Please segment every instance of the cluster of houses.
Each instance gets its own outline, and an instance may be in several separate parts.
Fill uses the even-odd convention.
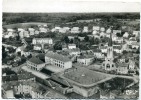
[[[59,68],[65,70],[73,68],[73,64],[77,63],[81,66],[91,66],[95,67],[96,63],[95,64],[95,60],[99,60],[102,61],[99,68],[100,70],[109,71],[116,71],[116,73],[121,74],[128,74],[130,70],[131,72],[135,72],[136,66],[135,58],[132,52],[131,53],[123,54],[123,51],[136,50],[138,50],[140,46],[138,41],[136,40],[139,36],[140,31],[133,31],[133,36],[129,38],[129,33],[127,32],[124,33],[123,37],[118,37],[116,33],[120,34],[123,32],[120,30],[114,30],[110,29],[110,28],[106,29],[103,27],[95,26],[94,25],[92,29],[89,29],[86,25],[82,30],[78,27],[68,28],[70,27],[54,27],[54,28],[50,30],[47,26],[38,26],[38,29],[31,28],[25,29],[19,28],[16,30],[12,29],[7,29],[7,31],[3,33],[3,37],[6,38],[13,37],[17,36],[17,31],[19,32],[19,35],[25,45],[24,45],[20,47],[16,48],[16,52],[20,52],[21,56],[23,55],[26,57],[30,55],[32,55],[32,57],[26,61],[26,64],[29,69],[39,72],[44,68],[51,65],[55,69]],[[49,49],[53,46],[54,42],[52,38],[33,38],[31,43],[33,46],[33,50],[29,50],[26,48],[28,44],[24,38],[25,37],[29,38],[32,34],[33,35],[50,32],[49,31],[62,33],[66,33],[69,32],[73,34],[78,33],[86,33],[91,32],[92,34],[87,36],[92,38],[92,37],[100,39],[105,37],[110,38],[108,43],[99,44],[91,45],[88,50],[82,50],[74,43],[73,43],[62,45],[62,50],[56,50],[56,51]],[[7,86],[7,84],[3,86],[4,94],[6,95],[10,92],[5,92],[8,91],[17,91],[11,93],[22,94],[29,94],[34,98],[44,98],[47,96],[45,95],[47,90],[39,90],[37,89],[41,89],[34,79],[32,83],[28,82],[27,83],[20,80],[15,80],[15,82],[10,82],[8,85],[11,84],[13,85],[11,87]],[[74,36],[68,36],[69,39],[73,39],[76,37]],[[77,37],[82,41],[83,41],[85,37]],[[75,91],[80,91],[81,87],[77,87]],[[20,59],[21,58],[16,58],[15,62]],[[85,95],[83,96],[89,96],[87,95],[83,94]],[[117,61],[113,60],[117,59]],[[86,93],[88,92],[86,89]],[[84,93],[80,93],[78,94],[82,94]],[[117,55],[114,54],[116,53]]]

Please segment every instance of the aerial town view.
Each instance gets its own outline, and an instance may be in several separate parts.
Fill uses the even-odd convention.
[[[44,98],[49,99],[53,98],[62,99],[139,99],[139,72],[140,38],[140,13],[3,13],[2,34],[2,80],[1,93],[3,99],[9,99],[11,98],[20,99]]]

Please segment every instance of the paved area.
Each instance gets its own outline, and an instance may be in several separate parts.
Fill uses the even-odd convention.
[[[64,71],[64,69],[56,66],[50,65],[46,65],[45,68],[46,69],[56,73]]]
[[[43,79],[47,79],[50,78],[50,77],[42,73],[31,69],[26,66],[23,66],[22,69],[28,72],[30,72],[34,75]]]

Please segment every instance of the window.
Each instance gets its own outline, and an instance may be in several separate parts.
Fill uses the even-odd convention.
[[[112,64],[112,67],[114,67],[114,64]]]
[[[105,66],[108,68],[110,68],[110,65],[108,64]]]

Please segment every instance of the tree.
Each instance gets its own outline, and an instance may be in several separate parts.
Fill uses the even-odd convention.
[[[117,38],[118,37],[121,37],[121,33],[116,33]]]
[[[19,32],[17,36],[16,35],[16,40],[19,41],[20,39]]]
[[[69,43],[70,40],[69,40],[68,36],[65,36],[64,39],[65,43]]]
[[[72,38],[70,41],[70,43],[73,43],[74,42]]]
[[[123,52],[123,56],[124,55],[128,53],[126,50],[123,50],[122,54]]]
[[[86,43],[87,42],[89,41],[89,37],[86,35],[84,39],[85,39]]]

